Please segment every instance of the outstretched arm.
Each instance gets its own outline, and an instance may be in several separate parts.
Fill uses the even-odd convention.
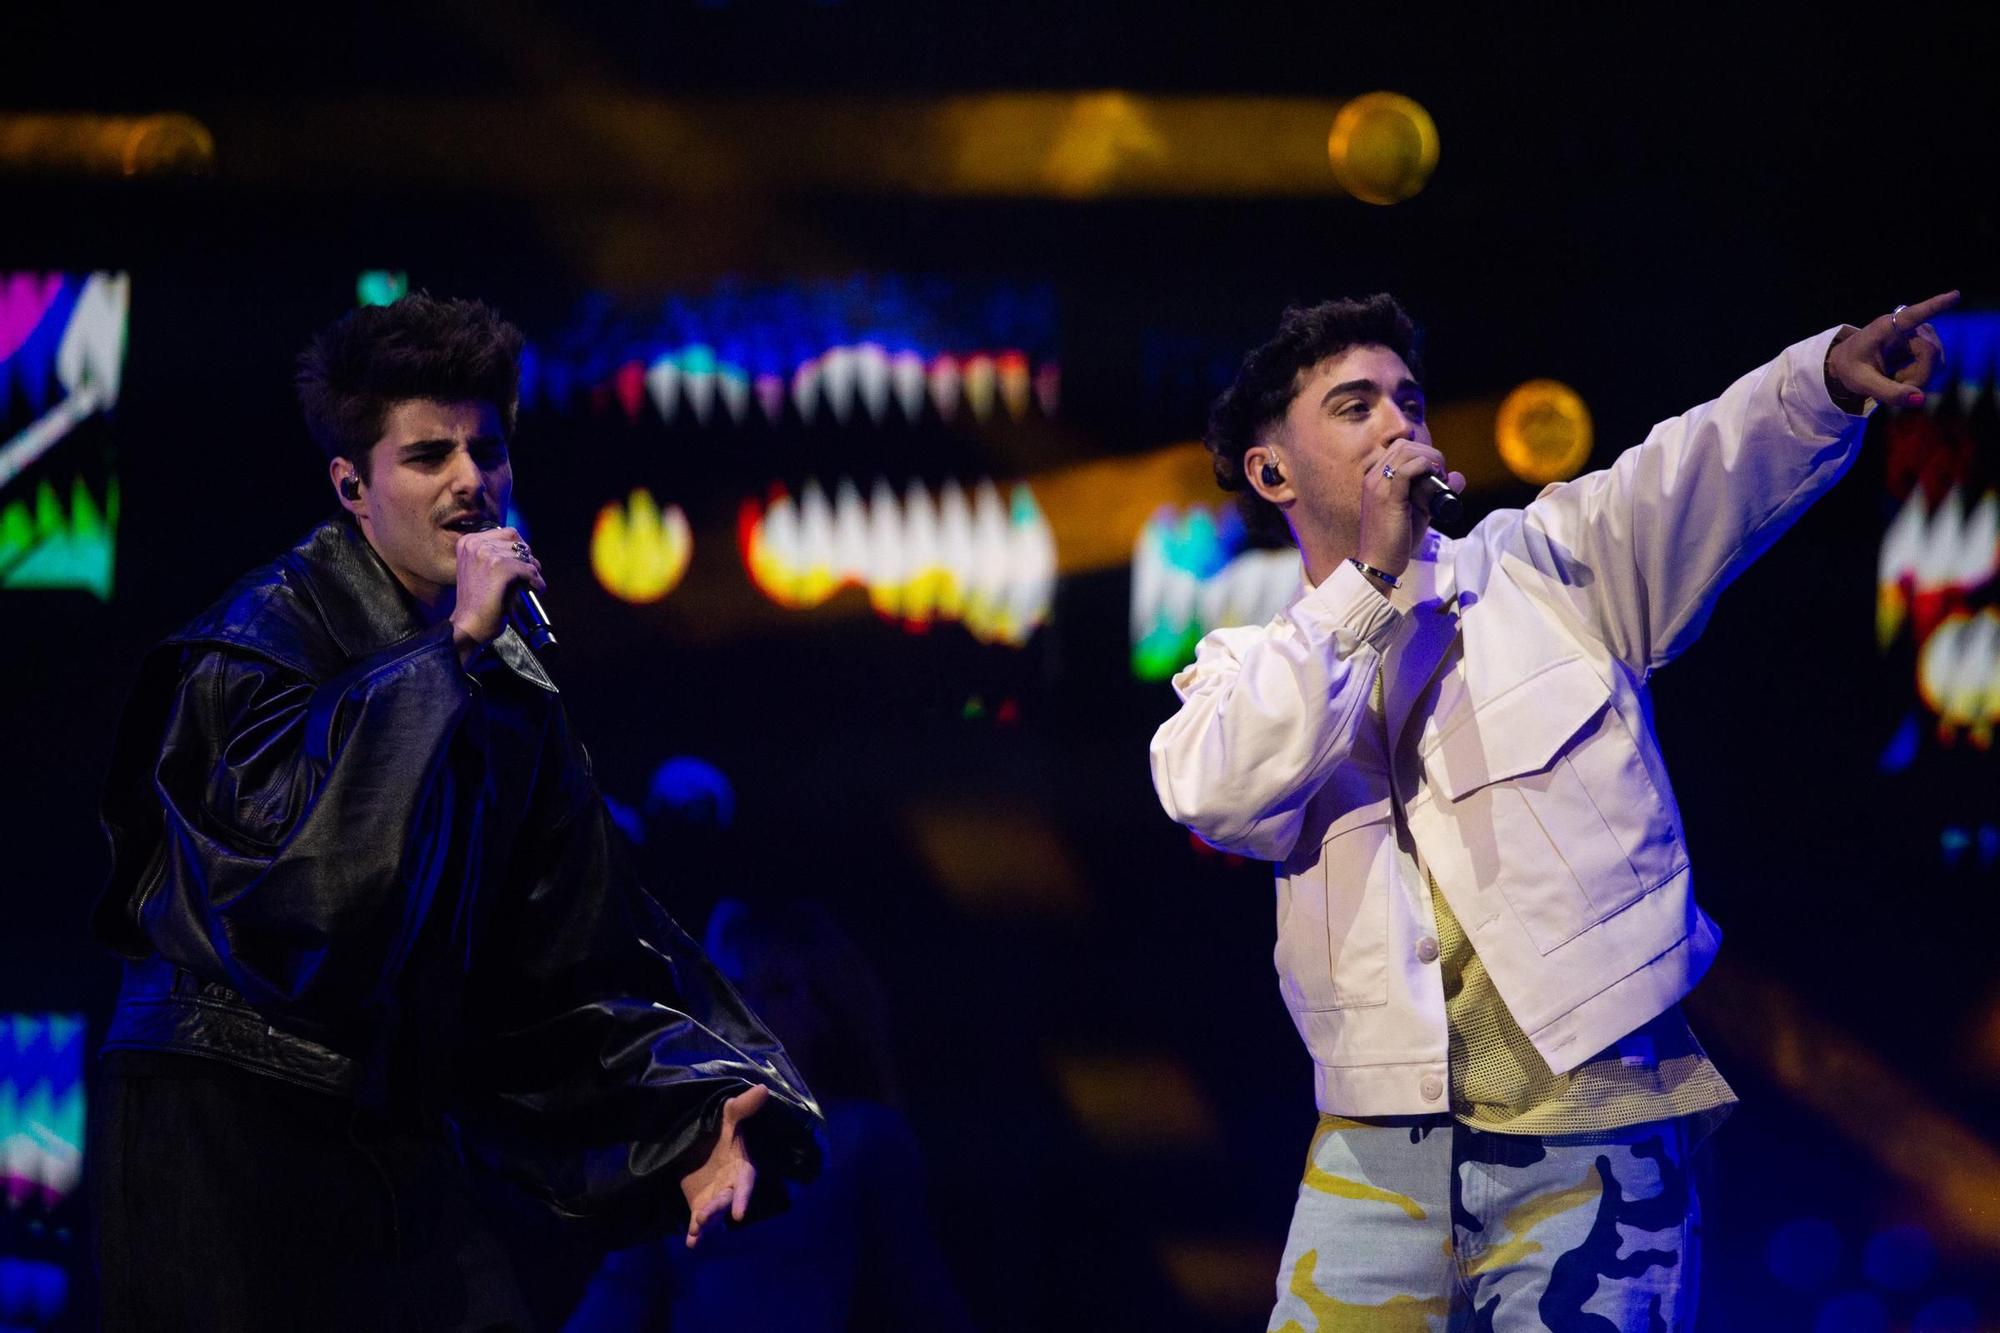
[[[1547,594],[1633,671],[1643,677],[1678,654],[1700,633],[1720,591],[1777,539],[1852,463],[1868,401],[1922,402],[1921,384],[1935,373],[1942,357],[1934,335],[1921,321],[1956,302],[1957,293],[1947,293],[1860,328],[1831,331],[1788,349],[1775,361],[1739,379],[1717,398],[1656,426],[1643,443],[1623,453],[1609,468],[1545,490],[1514,523],[1493,529],[1498,554],[1540,571]]]

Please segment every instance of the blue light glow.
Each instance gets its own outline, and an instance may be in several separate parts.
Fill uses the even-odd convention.
[[[1883,1230],[1870,1239],[1863,1252],[1863,1272],[1871,1283],[1891,1291],[1914,1291],[1929,1281],[1936,1269],[1938,1259],[1936,1248],[1928,1232],[1920,1226],[1900,1226]]]
[[[1841,1244],[1838,1233],[1831,1222],[1817,1218],[1804,1218],[1785,1224],[1774,1233],[1767,1247],[1766,1260],[1768,1269],[1779,1282],[1793,1290],[1809,1292],[1825,1287],[1833,1278],[1839,1265]]]
[[[676,756],[664,761],[654,773],[645,802],[647,815],[670,813],[690,821],[727,829],[733,821],[735,802],[733,787],[721,770],[706,761],[690,756]]]
[[[6,1321],[4,1327],[29,1329],[52,1325],[64,1312],[68,1303],[69,1275],[61,1266],[47,1262],[0,1256],[0,1320]]]
[[[1857,1291],[1834,1296],[1822,1305],[1813,1323],[1813,1333],[1887,1333],[1889,1325],[1887,1311],[1880,1297],[1871,1292]]]
[[[1939,316],[1931,322],[1946,353],[1946,364],[1950,371],[1966,382],[1985,384],[1995,379],[1996,363],[2000,361],[2000,312],[1954,310]]]
[[[1921,734],[1916,714],[1907,715],[1886,746],[1877,762],[1883,772],[1893,774],[1908,771],[1917,755],[1921,738]]]
[[[1968,1302],[1958,1297],[1943,1297],[1926,1304],[1913,1316],[1909,1333],[1977,1333],[1981,1326],[1977,1310]]]

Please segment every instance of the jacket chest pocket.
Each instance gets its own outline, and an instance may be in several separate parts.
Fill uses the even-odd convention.
[[[1540,951],[1546,954],[1640,898],[1686,865],[1670,801],[1657,789],[1608,687],[1580,657],[1556,664],[1484,703],[1422,755],[1427,780],[1444,796],[1443,805],[1477,888],[1497,887]]]
[[[1315,855],[1293,858],[1278,884],[1277,935],[1274,960],[1285,1002],[1295,1013],[1374,1006],[1387,1003],[1389,908],[1397,854],[1391,804],[1387,797],[1345,811],[1328,825]]]

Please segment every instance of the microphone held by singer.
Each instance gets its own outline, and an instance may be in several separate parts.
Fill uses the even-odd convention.
[[[1417,479],[1413,488],[1422,496],[1426,508],[1434,522],[1455,525],[1461,520],[1463,513],[1463,500],[1440,478],[1433,474],[1426,474]]]

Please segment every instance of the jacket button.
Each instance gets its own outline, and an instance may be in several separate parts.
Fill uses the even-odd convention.
[[[1424,936],[1416,944],[1416,955],[1421,962],[1428,964],[1436,961],[1439,956],[1439,947],[1436,939],[1430,936]]]
[[[1420,1084],[1420,1091],[1422,1098],[1426,1101],[1436,1101],[1443,1095],[1443,1081],[1435,1075],[1423,1077]]]

